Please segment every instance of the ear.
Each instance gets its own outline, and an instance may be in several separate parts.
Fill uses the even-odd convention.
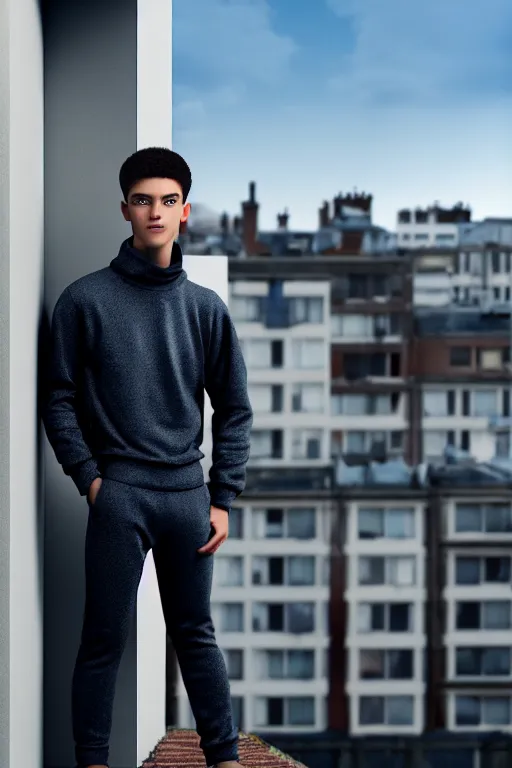
[[[121,211],[125,220],[130,221],[129,209],[127,204],[125,201],[121,201]]]
[[[180,218],[180,222],[185,222],[188,218],[190,214],[191,208],[191,204],[187,203],[184,207]]]

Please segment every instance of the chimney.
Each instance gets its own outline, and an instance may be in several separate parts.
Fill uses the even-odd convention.
[[[257,222],[259,205],[256,201],[255,186],[255,182],[251,181],[249,185],[249,200],[242,202],[242,236],[245,250],[248,255],[255,254],[257,250],[256,243],[258,226]]]
[[[237,235],[241,236],[242,234],[242,220],[240,216],[234,216],[233,221],[233,232]]]
[[[224,237],[228,235],[229,233],[229,220],[228,215],[225,211],[221,216],[220,219],[220,227],[221,233]]]
[[[333,214],[334,218],[341,217],[341,211],[342,203],[343,199],[340,192],[333,200],[333,207],[334,211]]]
[[[277,215],[278,225],[278,229],[283,230],[287,230],[288,226],[289,214],[287,210],[287,209],[282,213]]]
[[[324,200],[322,207],[319,208],[319,228],[328,227],[330,223],[329,210],[329,202]]]

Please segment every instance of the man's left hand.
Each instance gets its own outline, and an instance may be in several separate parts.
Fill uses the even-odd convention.
[[[204,546],[197,550],[201,554],[214,554],[224,541],[228,538],[229,526],[229,514],[224,510],[211,505],[210,510],[210,522],[215,534]]]

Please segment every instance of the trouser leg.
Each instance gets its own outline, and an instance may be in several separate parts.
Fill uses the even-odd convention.
[[[104,478],[95,503],[89,506],[89,515],[85,545],[85,562],[86,592],[81,641],[76,660],[72,683],[72,720],[76,759],[79,767],[97,764],[108,764],[109,746],[116,679],[121,658],[125,647],[136,602],[138,588],[148,547],[148,541],[144,534],[144,522],[140,507],[142,497],[139,490],[128,485]]]
[[[214,556],[197,554],[197,549],[207,542],[210,532],[210,497],[206,485],[199,488],[163,494],[158,535],[153,549],[153,553],[166,626],[174,646],[200,738],[200,743],[208,766],[223,761],[238,759],[238,731],[233,724],[229,681],[223,655],[217,645],[210,610],[210,601]]]

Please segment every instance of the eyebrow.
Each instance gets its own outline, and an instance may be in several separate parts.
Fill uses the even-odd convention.
[[[144,197],[149,199],[153,199],[153,195],[140,192],[142,193],[133,193],[130,197],[132,198],[131,199],[139,197]],[[169,198],[178,198],[180,197],[179,193],[170,193],[172,194],[168,194],[161,197],[162,200]]]

